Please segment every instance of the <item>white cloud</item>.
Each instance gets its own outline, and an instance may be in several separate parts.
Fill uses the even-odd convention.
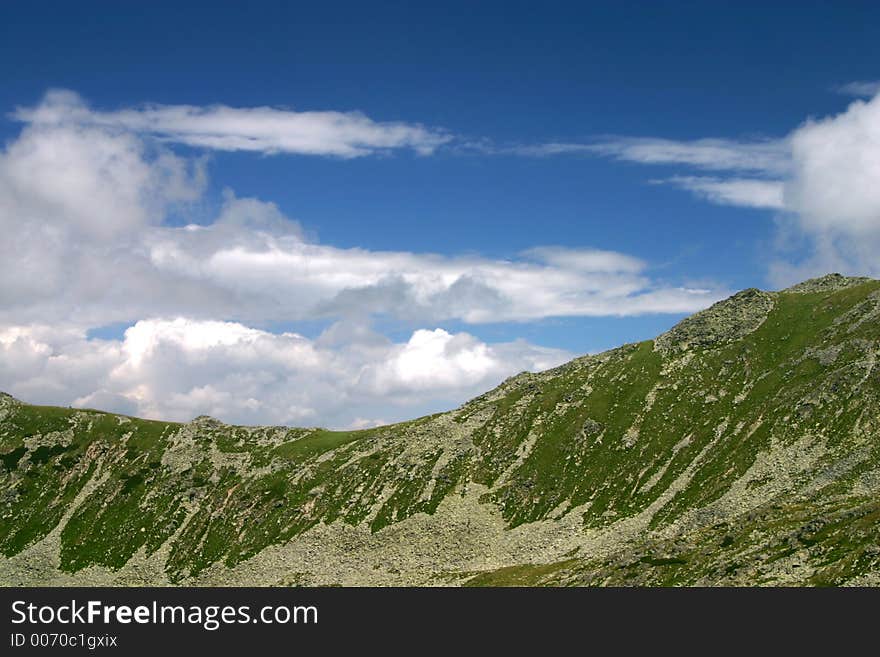
[[[459,151],[495,155],[513,155],[529,157],[549,157],[563,155],[599,155],[623,161],[649,165],[686,166],[706,171],[730,171],[765,176],[780,176],[790,169],[790,151],[786,140],[762,139],[740,141],[729,139],[706,138],[691,140],[676,140],[653,137],[609,137],[583,142],[566,142],[562,141],[504,146],[485,140],[474,140],[458,144]]]
[[[141,110],[104,114],[91,111],[71,92],[53,92],[35,109],[18,113],[30,122],[0,156],[0,224],[5,238],[0,247],[0,323],[72,321],[86,327],[133,321],[146,317],[183,315],[207,318],[235,318],[255,323],[381,314],[411,321],[461,320],[474,323],[534,319],[552,316],[613,315],[695,311],[717,298],[719,293],[658,284],[646,276],[647,263],[610,250],[538,248],[506,260],[405,252],[339,248],[307,241],[299,224],[287,218],[276,205],[227,193],[220,214],[211,225],[167,226],[168,213],[200,198],[207,178],[201,161],[186,159],[128,129],[139,129]],[[274,126],[272,117],[256,120]]]
[[[132,135],[76,126],[28,127],[0,153],[0,277],[0,307],[12,315],[25,304],[32,308],[43,305],[50,309],[67,297],[73,307],[97,302],[111,290],[124,284],[139,266],[137,250],[144,231],[161,223],[169,211],[200,197],[206,181],[201,161],[185,160],[160,147],[150,147]],[[108,268],[119,270],[120,278],[107,277]],[[139,275],[146,278],[150,273],[142,270]]]
[[[569,154],[598,155],[645,165],[658,165],[717,172],[723,176],[679,175],[650,182],[672,184],[712,203],[767,209],[783,209],[783,177],[791,171],[791,147],[788,139],[740,141],[708,138],[684,141],[650,137],[617,137],[589,143],[553,142],[500,149],[488,147],[492,152],[541,157]]]
[[[774,264],[774,279],[781,284],[791,282],[797,278],[831,270],[880,276],[880,171],[880,94],[869,101],[855,101],[843,113],[818,120],[809,120],[792,133],[793,174],[785,183],[784,202],[789,215],[781,220],[787,235],[799,235],[809,242],[810,255],[795,262],[782,260]]]
[[[423,329],[414,332],[407,343],[396,347],[390,357],[368,366],[363,372],[362,378],[377,393],[395,392],[406,395],[425,390],[455,389],[460,387],[477,388],[482,380],[489,376],[498,381],[523,368],[511,367],[512,363],[522,362],[524,352],[528,354],[529,365],[527,369],[544,370],[560,363],[560,351],[535,347],[523,342],[492,346],[488,345],[465,333],[453,335],[442,329],[427,330]]]
[[[229,422],[310,425],[318,423],[359,429],[382,421],[365,419],[366,415],[394,420],[408,418],[418,413],[447,409],[523,370],[547,369],[572,357],[566,351],[542,348],[520,341],[489,345],[465,333],[452,334],[441,329],[415,331],[407,342],[396,344],[360,325],[355,332],[361,338],[333,345],[322,339],[310,340],[294,333],[273,334],[236,323],[177,318],[172,320],[142,320],[126,330],[123,340],[87,340],[82,333],[37,326],[8,328],[0,332],[0,388],[30,401],[107,409],[142,416],[185,421],[205,413]]]
[[[660,165],[685,165],[705,170],[722,171],[756,172],[769,175],[779,175],[788,171],[790,165],[789,150],[786,140],[765,140],[741,141],[707,138],[688,141],[680,141],[658,138],[621,137],[590,145],[569,145],[578,148],[585,147],[594,153],[636,163]],[[561,144],[552,145],[561,153]]]
[[[176,203],[191,201],[200,196],[204,185],[204,173],[200,162],[189,162],[161,148],[150,152],[146,145],[133,135],[114,133],[81,126],[29,126],[6,150],[0,161],[0,221],[20,224],[38,222],[58,232],[75,231],[87,238],[102,241],[133,231],[161,219],[169,207]]]
[[[535,247],[524,252],[524,255],[549,265],[570,269],[574,271],[637,274],[643,271],[646,263],[638,259],[621,253],[591,249],[573,249],[561,247]]]
[[[276,205],[228,193],[220,214],[211,225],[170,227],[163,222],[170,207],[199,198],[205,174],[194,164],[163,150],[153,154],[135,137],[94,128],[30,126],[0,157],[0,220],[5,238],[0,246],[0,302],[0,323],[72,321],[91,327],[155,316],[236,317],[250,322],[283,321],[381,314],[413,321],[461,320],[471,322],[538,319],[547,316],[626,315],[655,312],[691,312],[713,301],[718,293],[658,285],[645,275],[645,262],[610,250],[538,248],[509,260],[339,248],[307,241],[299,224],[286,218]]]
[[[170,226],[169,215],[186,216],[190,205],[200,202],[207,182],[204,161],[175,154],[167,143],[148,136],[173,132],[166,108],[96,114],[73,96],[60,94],[18,117],[29,122],[0,154],[0,388],[29,401],[99,407],[134,414],[185,420],[204,412],[235,422],[361,426],[447,408],[524,369],[544,369],[569,358],[571,354],[518,341],[494,345],[437,327],[449,319],[475,323],[567,316],[687,312],[704,307],[722,295],[722,291],[685,288],[652,280],[646,263],[627,254],[584,248],[539,247],[506,259],[336,247],[309,241],[300,225],[271,203],[227,192],[217,217],[208,225]],[[396,344],[367,328],[374,314],[430,328],[415,331],[409,340]],[[317,339],[262,330],[268,323],[315,319],[338,321]],[[414,137],[397,142],[357,137],[345,142],[367,150],[424,144]],[[122,340],[86,339],[88,329],[121,323],[130,326]],[[343,131],[324,140],[321,153],[361,154],[331,146]],[[302,118],[267,109],[266,121],[295,122]]]
[[[837,92],[846,95],[865,98],[870,98],[880,93],[880,81],[853,81],[833,88]]]
[[[784,208],[783,195],[784,186],[782,182],[770,180],[739,178],[724,178],[697,176],[676,176],[668,179],[655,181],[659,183],[668,183],[689,191],[700,197],[716,204],[779,210]]]
[[[263,233],[261,243],[243,244],[230,240],[222,243],[212,237],[214,230],[225,230],[220,222],[195,234],[178,229],[153,233],[149,247],[150,260],[159,272],[236,294],[241,313],[250,313],[249,306],[258,305],[264,319],[347,316],[381,314],[404,319],[459,320],[475,323],[563,316],[629,315],[650,312],[684,312],[701,307],[714,298],[710,291],[656,286],[644,275],[645,263],[624,254],[606,251],[554,248],[534,249],[512,260],[493,260],[477,257],[449,257],[437,255],[343,249],[305,242],[293,236]]]
[[[775,285],[785,285],[808,277],[834,271],[880,276],[880,155],[880,87],[877,82],[854,82],[838,88],[843,93],[870,98],[853,102],[841,113],[821,119],[810,119],[781,139],[758,141],[712,139],[680,141],[658,138],[617,138],[594,144],[553,143],[528,148],[525,154],[552,154],[570,152],[590,152],[640,164],[676,166],[684,173],[651,182],[675,185],[711,203],[772,210],[779,229],[777,242],[780,253],[770,267],[770,278]],[[716,175],[692,175],[696,172],[714,171]]]
[[[853,102],[846,111],[838,115],[819,120],[809,120],[794,132],[791,139],[795,174],[787,181],[785,192],[786,206],[801,217],[804,228],[809,231],[822,232],[842,230],[855,236],[877,234],[880,230],[880,95],[868,102],[860,101]]]
[[[56,90],[48,93],[40,105],[34,108],[20,108],[12,115],[20,121],[45,128],[72,125],[125,131],[137,134],[151,135],[167,141],[216,150],[332,156],[352,158],[395,149],[411,149],[421,154],[429,154],[452,138],[444,132],[405,122],[377,122],[358,112],[304,111],[267,107],[237,108],[219,105],[205,107],[185,105],[154,105],[110,111],[97,111],[89,107],[78,94],[65,90]]]

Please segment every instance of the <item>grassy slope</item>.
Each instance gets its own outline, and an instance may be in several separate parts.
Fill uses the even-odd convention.
[[[770,295],[750,291],[669,333],[661,340],[630,345],[537,375],[520,375],[449,414],[360,432],[233,427],[207,420],[186,425],[122,418],[101,412],[30,406],[6,399],[0,407],[0,550],[6,556],[17,554],[61,523],[61,567],[72,572],[93,564],[119,568],[141,548],[149,555],[168,542],[167,573],[177,581],[219,562],[232,567],[273,544],[281,544],[321,522],[367,523],[374,532],[418,513],[434,513],[445,496],[463,491],[469,481],[488,486],[482,501],[496,505],[510,527],[573,512],[581,513],[586,528],[599,528],[647,512],[654,533],[599,560],[583,555],[554,564],[509,567],[472,580],[484,584],[708,583],[773,580],[774,565],[808,558],[804,582],[834,585],[878,570],[877,487],[880,453],[877,431],[880,373],[873,365],[880,343],[877,311],[880,282],[869,281],[837,289]],[[694,510],[704,510],[705,521],[693,521]]]

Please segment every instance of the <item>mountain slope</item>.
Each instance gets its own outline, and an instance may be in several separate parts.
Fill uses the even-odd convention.
[[[373,584],[846,584],[880,584],[880,412],[880,281],[828,275],[779,292],[744,291],[686,320],[656,339],[581,358],[543,374],[521,374],[451,412],[358,433],[276,427],[232,427],[204,417],[185,425],[141,420],[92,411],[29,406],[7,396],[0,399],[0,570],[0,583]]]

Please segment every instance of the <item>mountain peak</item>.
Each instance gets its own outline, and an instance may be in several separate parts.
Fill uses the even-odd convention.
[[[819,277],[809,279],[783,290],[783,292],[796,293],[808,293],[833,291],[869,282],[872,279],[865,277],[851,277],[835,272]]]
[[[223,422],[211,416],[207,415],[199,415],[192,420],[189,424],[196,426],[205,427],[221,427],[226,425]]]
[[[774,306],[774,294],[754,288],[741,291],[681,321],[671,329],[657,338],[655,342],[657,349],[663,352],[682,350],[692,347],[708,347],[727,343],[745,336],[760,327]]]

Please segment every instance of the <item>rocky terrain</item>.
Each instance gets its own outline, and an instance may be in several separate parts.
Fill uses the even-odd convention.
[[[186,425],[137,419],[88,410],[31,406],[5,395],[0,403],[0,584],[376,585],[880,585],[880,281],[830,275],[778,292],[747,290],[689,318],[655,340],[628,345],[538,374],[521,374],[451,412],[364,431],[229,426],[203,416]]]

